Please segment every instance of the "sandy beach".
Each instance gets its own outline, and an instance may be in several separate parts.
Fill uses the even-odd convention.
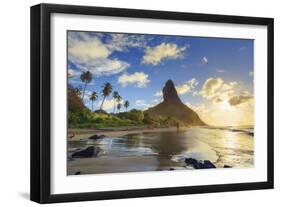
[[[90,158],[76,159],[68,163],[68,170],[67,175],[73,175],[77,172],[81,171],[81,174],[88,174],[111,173],[117,173],[124,172],[124,169],[126,169],[126,172],[136,172],[142,169],[141,171],[150,171],[165,170],[169,170],[169,168],[162,167],[158,165],[162,165],[168,165],[173,166],[174,169],[186,169],[184,164],[175,162],[171,160],[166,160],[164,164],[162,160],[160,164],[156,156],[135,156],[131,157],[106,157]]]
[[[69,141],[73,141],[84,140],[93,135],[104,135],[110,137],[123,136],[129,134],[150,132],[156,132],[175,131],[180,131],[188,129],[186,128],[182,128],[178,129],[175,127],[169,127],[165,128],[137,128],[129,129],[131,128],[125,129],[115,129],[105,130],[85,129],[69,129],[68,132],[68,139]]]

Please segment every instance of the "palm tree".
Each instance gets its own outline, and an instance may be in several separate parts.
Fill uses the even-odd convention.
[[[85,83],[84,86],[82,97],[82,101],[84,98],[85,92],[87,84],[91,82],[92,78],[92,75],[90,71],[86,71],[86,73],[84,70],[80,76],[81,81]]]
[[[92,112],[93,110],[93,105],[94,101],[96,101],[98,97],[97,93],[94,91],[93,91],[91,95],[90,94],[89,98],[92,102]]]
[[[113,92],[114,104],[113,113],[115,113],[115,108],[116,102],[119,96],[120,96],[118,92],[116,91]]]
[[[108,82],[104,84],[102,92],[102,93],[103,98],[100,108],[101,111],[106,97],[110,95],[112,91],[112,85]]]
[[[127,111],[128,106],[129,108],[129,101],[127,99],[124,103],[124,107],[126,108],[126,113]]]
[[[118,114],[119,113],[122,106],[121,102],[120,104],[119,102],[117,105]]]

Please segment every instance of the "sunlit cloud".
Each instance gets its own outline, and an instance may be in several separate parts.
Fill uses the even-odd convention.
[[[208,78],[203,85],[202,90],[201,88],[200,94],[204,97],[209,98],[209,99],[214,97],[217,91],[223,86],[224,82],[225,81],[221,78]]]
[[[148,78],[148,74],[146,74],[142,72],[136,72],[132,74],[124,74],[118,77],[118,83],[125,87],[129,85],[133,85],[139,88],[142,88],[147,86],[147,84],[151,81]]]
[[[159,64],[165,59],[177,59],[183,57],[183,53],[186,49],[187,48],[186,46],[182,47],[180,47],[176,44],[172,43],[162,43],[154,47],[147,47],[147,49],[145,51],[142,62],[146,64],[150,64],[154,65],[154,66]]]
[[[183,95],[181,94],[185,94],[191,91],[194,87],[198,85],[198,81],[194,78],[181,85],[176,86],[176,91],[177,89],[178,94]]]

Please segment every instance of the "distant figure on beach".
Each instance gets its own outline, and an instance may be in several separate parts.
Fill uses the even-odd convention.
[[[178,122],[177,124],[176,127],[177,125],[177,129],[178,131],[180,127]]]

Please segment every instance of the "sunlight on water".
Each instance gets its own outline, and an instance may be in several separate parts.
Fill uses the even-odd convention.
[[[105,137],[104,139],[68,142],[68,155],[87,146],[93,146],[99,150],[97,157],[89,159],[106,159],[102,162],[108,167],[111,172],[121,171],[125,172],[130,169],[137,171],[142,171],[145,169],[153,169],[157,170],[173,168],[181,168],[186,169],[185,158],[193,158],[197,160],[209,160],[218,167],[222,167],[226,165],[239,168],[248,167],[252,167],[254,163],[254,138],[251,129],[244,130],[225,128],[221,129],[217,128],[191,128],[184,131],[176,131],[160,132],[146,133],[130,134],[120,137]],[[138,165],[134,162],[125,162],[125,168],[120,169],[107,160],[119,158],[122,160],[126,158],[145,158],[154,161],[144,164],[151,166]],[[99,166],[90,166],[87,163],[87,169],[93,168],[94,172],[102,173],[103,168],[99,171]],[[82,160],[86,158],[81,158],[80,168],[83,168]]]

